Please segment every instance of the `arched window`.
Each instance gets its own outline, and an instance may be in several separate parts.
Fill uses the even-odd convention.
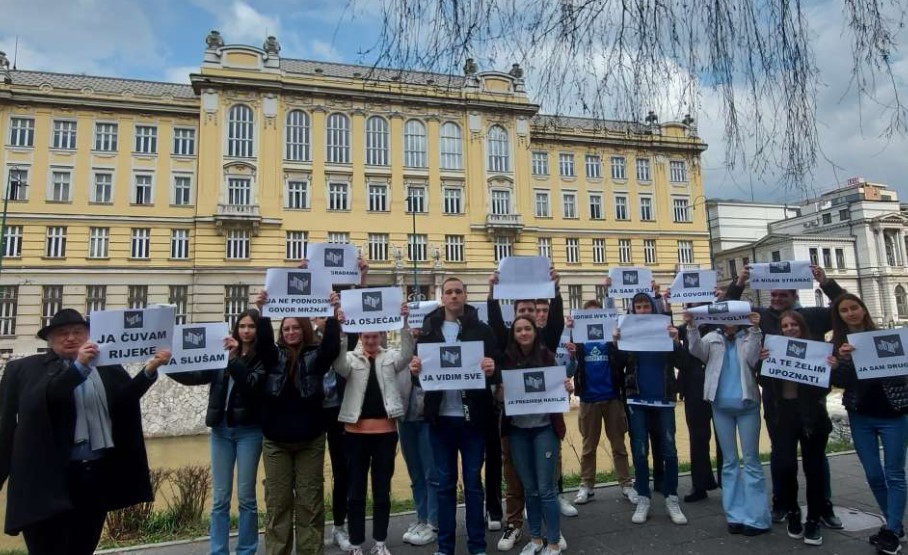
[[[405,167],[418,168],[423,168],[427,166],[426,126],[420,121],[416,120],[408,120],[405,125],[404,136],[404,163]]]
[[[463,169],[463,150],[461,129],[460,126],[452,122],[447,122],[442,125],[440,130],[441,168],[449,170],[459,170]]]
[[[350,119],[345,114],[335,113],[329,116],[327,120],[327,163],[350,164]]]
[[[815,307],[823,307],[825,304],[825,297],[823,291],[820,289],[815,289]]]
[[[292,110],[287,114],[286,123],[286,150],[285,159],[293,161],[311,161],[310,148],[311,144],[310,139],[310,118],[308,114],[301,110]]]
[[[253,157],[254,133],[254,117],[252,109],[245,105],[239,104],[230,108],[228,115],[227,144],[227,155],[230,157]]]
[[[366,165],[387,166],[389,163],[389,134],[388,123],[383,117],[373,116],[366,121]]]
[[[895,289],[896,306],[899,319],[904,319],[908,318],[908,296],[904,287],[897,285]]]
[[[499,173],[510,172],[509,140],[507,131],[502,127],[498,125],[494,125],[489,130],[487,138],[488,148],[488,170],[491,172]]]

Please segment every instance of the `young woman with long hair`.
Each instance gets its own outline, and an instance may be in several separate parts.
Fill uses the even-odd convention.
[[[848,334],[877,330],[863,301],[855,295],[846,293],[835,299],[832,305],[833,351],[838,357],[838,364],[833,367],[832,378],[833,385],[844,389],[843,402],[848,414],[853,444],[864,469],[867,481],[885,518],[885,523],[876,534],[870,535],[870,542],[882,553],[893,555],[901,550],[900,539],[904,534],[902,521],[906,505],[906,448],[908,441],[908,376],[876,379],[858,379],[852,359],[855,349],[847,340]],[[880,443],[883,448],[883,461],[880,460]]]

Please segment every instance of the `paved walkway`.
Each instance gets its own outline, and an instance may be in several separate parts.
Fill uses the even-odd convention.
[[[838,514],[846,522],[846,531],[823,530],[823,547],[813,547],[787,537],[783,524],[774,525],[772,533],[754,538],[727,535],[719,492],[712,492],[708,501],[681,505],[691,524],[684,526],[673,525],[667,517],[660,495],[655,497],[649,522],[640,526],[631,523],[632,506],[620,496],[619,490],[612,486],[597,489],[594,501],[579,508],[580,516],[562,520],[563,532],[568,542],[568,554],[610,555],[639,553],[740,555],[802,552],[808,554],[873,555],[875,551],[866,538],[880,526],[882,520],[874,514],[878,511],[856,455],[846,454],[830,457],[834,497]],[[392,517],[388,546],[394,555],[432,555],[435,546],[415,547],[404,545],[399,538],[413,519],[411,514]],[[207,555],[208,543],[202,542],[140,550],[141,555]],[[459,514],[457,555],[467,555],[462,509]],[[487,533],[490,555],[497,552],[496,546],[499,533]],[[681,477],[679,491],[686,492],[690,485],[689,478]],[[326,555],[336,555],[343,552],[330,545],[326,550]],[[523,542],[509,553],[516,555]],[[258,553],[265,553],[262,542]],[[805,498],[802,481],[801,499]]]

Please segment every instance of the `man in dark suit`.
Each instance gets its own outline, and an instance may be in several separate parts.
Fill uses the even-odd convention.
[[[170,351],[160,349],[133,379],[120,365],[94,367],[99,347],[88,340],[88,322],[74,309],[62,309],[37,335],[48,342],[49,352],[9,362],[0,384],[0,488],[9,480],[5,533],[13,535],[23,533],[30,555],[91,555],[97,546],[108,511],[153,500],[141,423],[139,400],[155,381],[158,367],[170,360]]]

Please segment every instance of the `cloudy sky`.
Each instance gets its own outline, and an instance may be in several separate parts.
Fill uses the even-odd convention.
[[[189,72],[198,69],[208,30],[219,29],[228,42],[260,45],[266,33],[276,35],[282,44],[282,56],[354,63],[371,62],[361,55],[378,41],[376,14],[364,13],[370,2],[359,2],[359,13],[349,13],[344,0],[1,0],[0,5],[0,49],[12,56],[18,36],[18,68],[25,69],[186,82]],[[809,21],[822,82],[817,100],[820,147],[819,162],[809,182],[814,192],[824,191],[856,175],[897,188],[903,201],[908,201],[908,137],[902,136],[887,140],[880,137],[888,122],[880,105],[891,102],[891,88],[874,101],[860,101],[849,84],[851,65],[850,45],[841,14],[842,2],[818,0],[807,1]],[[724,162],[723,122],[710,91],[703,91],[698,133],[711,145],[703,160],[706,194],[715,197],[794,202],[803,195],[782,183],[777,175],[755,174],[740,166],[730,170]],[[898,91],[908,103],[908,57],[897,51],[892,57]],[[902,30],[900,43],[908,45],[908,31]]]

